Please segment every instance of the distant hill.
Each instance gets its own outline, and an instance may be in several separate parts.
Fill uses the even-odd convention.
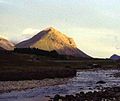
[[[51,27],[49,28],[48,28],[40,32],[36,35],[32,37],[32,38],[25,41],[21,42],[16,45],[16,48],[34,48],[47,51],[53,51],[55,50],[58,54],[62,55],[66,55],[71,56],[85,58],[92,58],[86,54],[77,48],[77,47],[73,39],[68,37],[55,29]]]
[[[14,50],[14,44],[6,39],[2,38],[0,38],[0,50]]]
[[[120,60],[120,56],[116,54],[115,54],[111,56],[110,59],[115,60]]]

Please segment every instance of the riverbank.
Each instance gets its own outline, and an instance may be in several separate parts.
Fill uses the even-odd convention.
[[[37,88],[49,86],[53,86],[68,83],[66,82],[70,79],[68,78],[63,78],[65,79],[59,78],[54,78],[56,79],[51,79],[37,80],[32,80],[18,81],[0,81],[0,91],[1,95],[3,93],[8,93],[12,91],[19,91],[29,89]]]

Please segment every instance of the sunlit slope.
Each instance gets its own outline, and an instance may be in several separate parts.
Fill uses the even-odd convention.
[[[77,47],[73,39],[68,37],[57,30],[51,27],[49,28],[48,28],[40,32],[36,35],[34,36],[30,39],[22,42],[16,45],[17,48],[37,48],[43,50],[49,51],[56,50],[59,54],[64,55],[68,55],[77,57],[90,58],[89,56],[77,48]]]

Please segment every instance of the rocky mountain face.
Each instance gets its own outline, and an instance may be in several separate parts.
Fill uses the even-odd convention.
[[[115,54],[111,56],[110,59],[115,60],[120,60],[120,56],[116,54]]]
[[[14,50],[14,44],[6,39],[2,38],[0,38],[0,50]]]
[[[66,55],[85,58],[90,58],[89,56],[77,48],[77,47],[73,39],[68,37],[60,32],[53,28],[48,28],[40,32],[36,35],[32,37],[32,38],[25,41],[21,42],[15,46],[17,47],[15,48],[37,48],[42,50],[51,51],[55,50],[59,53],[57,54]]]

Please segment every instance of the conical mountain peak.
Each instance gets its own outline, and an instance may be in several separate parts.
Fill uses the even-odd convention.
[[[64,35],[56,29],[52,27],[49,27],[43,30],[43,31],[47,33],[48,34],[59,35],[61,34]]]
[[[34,36],[30,39],[22,42],[16,45],[17,48],[37,48],[42,50],[51,51],[55,50],[60,54],[64,55],[68,55],[80,57],[88,58],[89,56],[84,53],[78,49],[73,39],[67,36],[59,31],[52,27],[48,27],[50,28],[45,29]]]
[[[52,27],[47,27],[49,28],[44,29],[44,31],[55,31],[56,29]]]

